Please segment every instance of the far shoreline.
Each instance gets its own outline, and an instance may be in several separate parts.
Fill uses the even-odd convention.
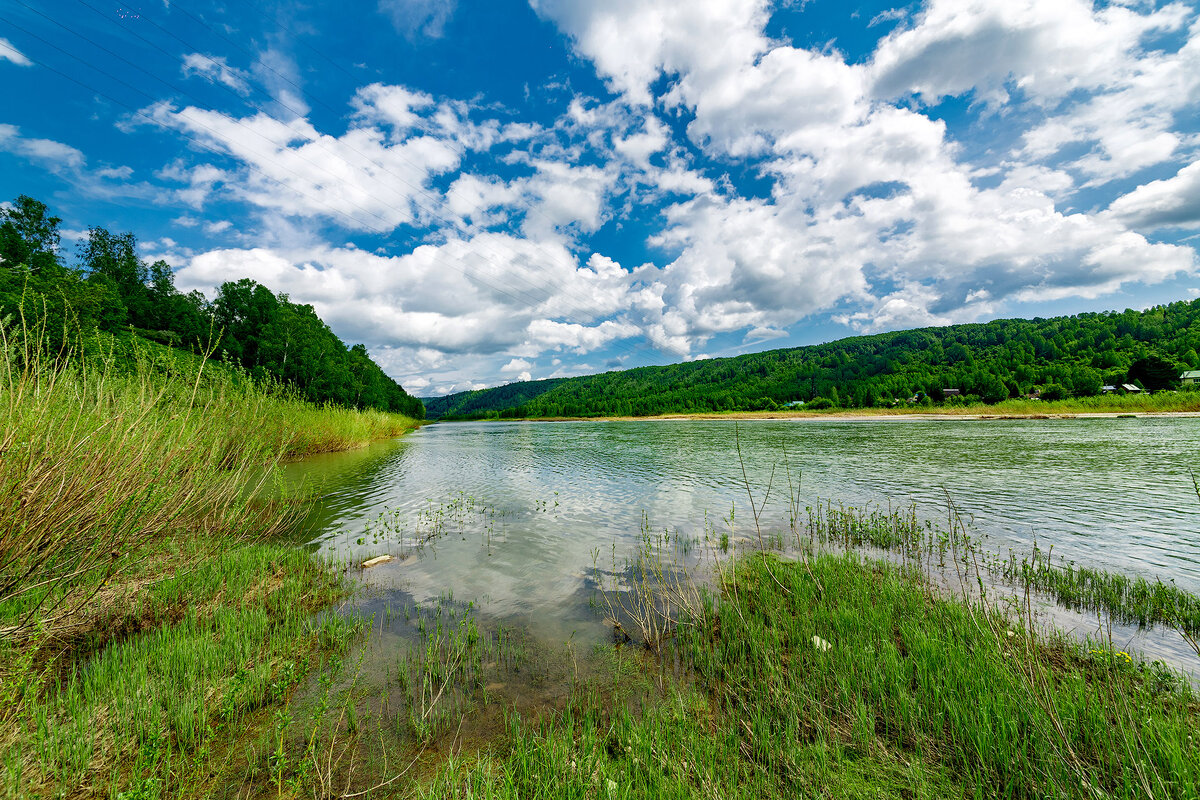
[[[1200,410],[1162,411],[1142,409],[1099,411],[1003,412],[987,412],[972,408],[965,408],[960,411],[941,409],[925,412],[911,410],[893,411],[878,409],[850,409],[835,411],[747,411],[679,413],[645,416],[585,416],[529,417],[431,420],[427,424],[445,422],[583,422],[704,421],[802,421],[824,420],[857,421],[888,420],[901,421],[931,420],[938,421],[990,421],[1045,420],[1154,418],[1200,418]]]

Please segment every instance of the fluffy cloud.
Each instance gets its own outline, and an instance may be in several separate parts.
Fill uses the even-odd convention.
[[[1116,3],[1097,9],[1090,0],[1057,0],[1051,3],[1028,0],[1000,3],[990,0],[930,0],[911,26],[895,31],[878,44],[871,63],[874,95],[885,99],[917,95],[927,102],[973,91],[992,102],[1005,102],[1010,84],[1038,104],[1051,104],[1072,92],[1107,87],[1127,77],[1135,51],[1148,33],[1180,29],[1191,10],[1179,2],[1145,14]]]
[[[555,21],[574,41],[579,51],[592,60],[614,91],[624,94],[632,103],[647,104],[652,100],[649,86],[661,72],[681,73],[681,81],[721,75],[738,68],[768,47],[762,30],[768,18],[768,4],[762,0],[616,0],[604,3],[586,3],[573,0],[531,0],[531,5],[541,14]]]
[[[81,151],[74,147],[50,139],[22,137],[17,127],[9,124],[0,124],[0,148],[29,159],[41,162],[52,170],[77,170],[85,166],[87,159]]]
[[[1046,3],[1033,0],[1001,4],[985,0],[933,0],[910,25],[881,40],[870,63],[873,96],[887,100],[915,96],[932,105],[947,96],[971,94],[995,108],[1008,107],[1013,91],[1041,117],[1024,135],[1021,155],[1035,159],[1052,158],[1069,146],[1088,148],[1070,165],[1094,184],[1122,177],[1172,158],[1183,142],[1174,129],[1176,113],[1193,106],[1200,97],[1200,28],[1194,10],[1179,2],[1144,12],[1123,3],[1097,7],[1085,0]],[[1147,45],[1157,36],[1184,33],[1186,42],[1174,52]]]
[[[133,170],[127,166],[91,167],[84,153],[77,148],[55,140],[23,136],[19,128],[13,125],[0,123],[0,152],[7,152],[15,155],[69,181],[75,191],[87,196],[102,198],[153,198],[162,193],[146,183],[131,181]]]
[[[499,369],[502,374],[526,373],[533,365],[532,363],[523,359],[516,359],[514,358],[505,365]]]
[[[1200,24],[1186,25],[1195,12],[1178,3],[1147,12],[1118,4],[1098,9],[1081,0],[1053,4],[935,1],[881,42],[865,66],[847,63],[837,52],[811,52],[764,38],[762,5],[754,3],[698,4],[687,22],[673,0],[631,7],[542,1],[534,5],[561,25],[604,77],[634,104],[653,100],[651,88],[663,74],[671,80],[658,102],[692,112],[687,134],[712,158],[758,158],[775,183],[769,201],[697,189],[697,196],[667,209],[667,226],[654,242],[677,257],[662,270],[661,313],[647,333],[657,346],[686,351],[718,332],[779,328],[848,300],[863,310],[840,317],[860,329],[952,322],[997,312],[1006,301],[1098,296],[1130,282],[1156,282],[1196,268],[1191,248],[1153,243],[1127,227],[1145,217],[1063,212],[1058,206],[1078,189],[1072,171],[1088,182],[1120,176],[1171,157],[1183,140],[1173,130],[1173,111],[1191,103],[1200,67],[1190,69]],[[892,102],[913,95],[928,103],[969,92],[997,107],[1013,101],[1013,90],[1046,121],[1030,130],[1021,151],[987,170],[963,160],[944,123]],[[1068,143],[1089,143],[1091,151],[1062,167],[1039,165]],[[1175,53],[1144,48],[1148,36],[1186,31],[1188,38]],[[718,44],[714,30],[729,33]]]
[[[348,227],[383,233],[415,220],[428,200],[430,178],[457,167],[461,155],[450,143],[430,136],[414,135],[395,142],[377,127],[354,127],[339,137],[321,133],[302,117],[284,122],[263,113],[244,118],[190,106],[180,109],[162,102],[145,112],[161,125],[188,133],[245,165],[243,180],[226,183],[226,189],[245,202],[289,216],[330,218]]]
[[[549,350],[587,351],[640,332],[638,324],[610,317],[631,312],[638,279],[615,263],[597,256],[581,266],[564,246],[485,232],[469,240],[454,239],[440,245],[425,245],[404,256],[383,256],[356,249],[331,247],[222,249],[196,255],[179,271],[177,283],[182,289],[208,289],[223,282],[248,277],[311,305],[345,340],[366,342],[373,350],[390,350],[393,363],[440,365],[437,355],[527,354],[513,358],[499,373],[525,372],[533,365],[528,358]]]
[[[1168,227],[1200,226],[1200,160],[1181,169],[1174,177],[1164,180],[1158,180],[1139,186],[1133,191],[1116,199],[1109,207],[1110,214],[1132,226],[1153,229]]]

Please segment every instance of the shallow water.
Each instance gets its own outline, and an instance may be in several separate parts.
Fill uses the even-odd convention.
[[[804,505],[825,497],[853,504],[915,502],[922,516],[944,520],[947,492],[991,551],[1027,553],[1034,542],[1078,563],[1173,581],[1182,588],[1200,592],[1200,509],[1189,470],[1200,470],[1200,419],[950,420],[832,420],[740,421],[704,421],[445,423],[426,427],[400,439],[348,453],[317,456],[287,467],[287,480],[318,486],[322,495],[310,512],[306,528],[320,550],[358,561],[383,552],[405,557],[363,573],[381,592],[425,604],[450,592],[456,601],[473,601],[481,614],[518,624],[548,643],[598,641],[605,631],[594,608],[594,567],[618,570],[639,542],[645,518],[653,531],[666,529],[699,540],[732,529],[735,537],[754,533],[747,483],[758,503],[771,488],[762,512],[763,529],[786,528],[789,476]],[[413,540],[429,536],[428,545],[414,551]]]

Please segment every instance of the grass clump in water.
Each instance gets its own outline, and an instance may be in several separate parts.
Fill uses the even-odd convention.
[[[1002,574],[1009,580],[1049,594],[1065,606],[1077,609],[1104,610],[1118,621],[1146,626],[1161,623],[1176,627],[1192,636],[1200,635],[1200,598],[1173,585],[1157,579],[1149,580],[1143,577],[1131,577],[1068,563],[1053,564],[1050,552],[1035,547],[1032,555],[1018,562],[1014,555],[1002,566]]]

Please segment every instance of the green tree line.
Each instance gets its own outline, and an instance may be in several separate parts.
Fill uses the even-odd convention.
[[[52,215],[46,205],[24,194],[0,211],[0,320],[10,315],[45,323],[50,345],[62,345],[79,334],[98,331],[119,336],[134,335],[197,352],[211,352],[213,357],[244,370],[256,379],[277,381],[293,388],[308,401],[395,412],[422,420],[426,411],[420,400],[408,394],[373,361],[361,343],[348,348],[317,315],[311,305],[298,304],[249,279],[223,283],[212,302],[196,291],[184,294],[175,287],[173,268],[162,259],[147,265],[139,256],[134,233],[115,234],[102,227],[91,227],[79,246],[75,264],[66,264],[61,249],[60,218]]]
[[[1051,318],[1015,319],[859,336],[823,344],[663,366],[645,367],[576,378],[527,382],[425,400],[429,415],[435,418],[626,416],[744,410],[773,410],[801,400],[809,408],[852,408],[893,407],[910,403],[930,404],[993,403],[1038,392],[1045,399],[1095,396],[1109,386],[1129,384],[1150,392],[1176,388],[1181,371],[1200,368],[1200,300],[1158,306],[1142,311],[1091,313]]]

